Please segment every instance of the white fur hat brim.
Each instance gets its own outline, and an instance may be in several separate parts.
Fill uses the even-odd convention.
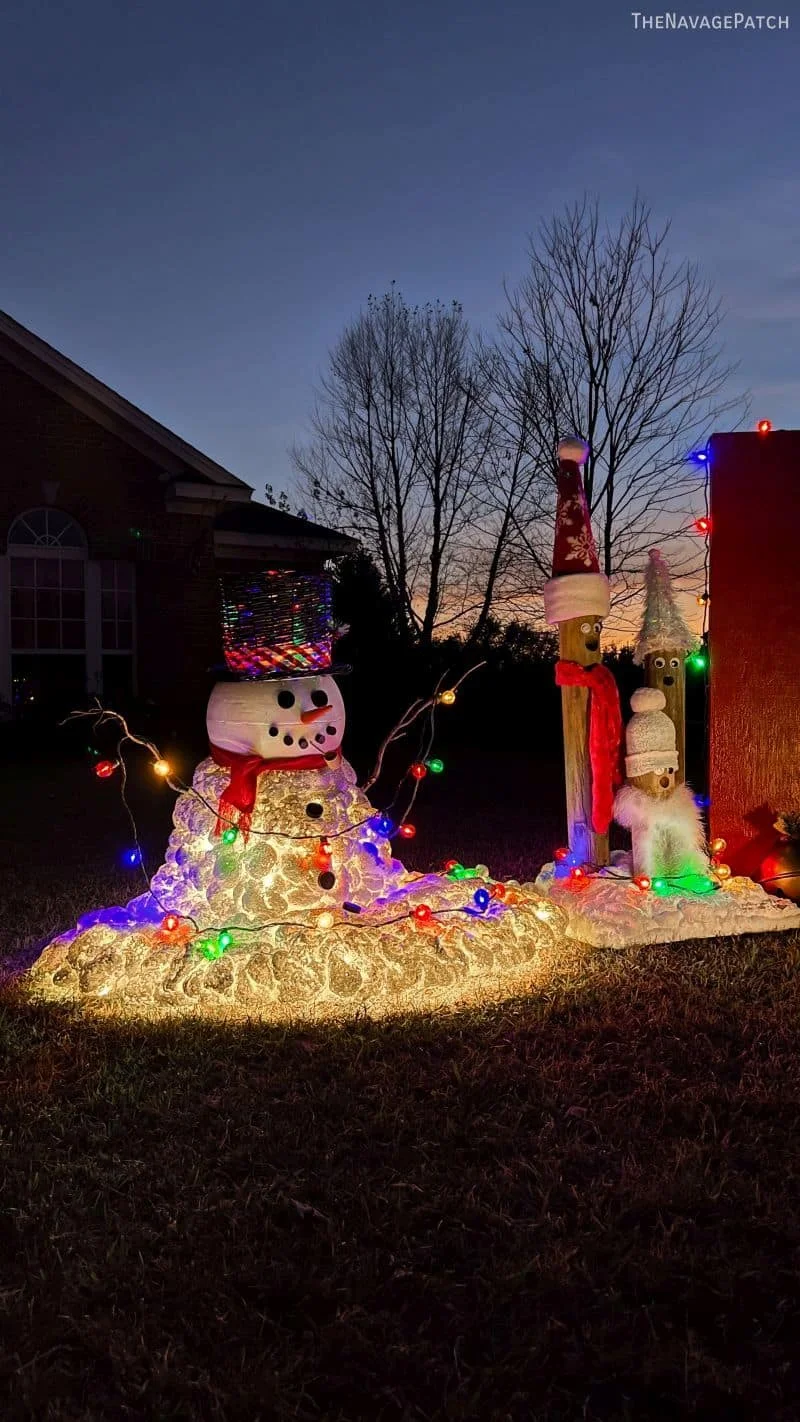
[[[610,590],[607,578],[599,572],[565,574],[551,578],[544,586],[544,608],[546,621],[552,625],[578,617],[587,616],[606,617],[610,610]]]
[[[656,749],[627,756],[625,760],[626,774],[628,778],[636,777],[651,772],[661,772],[669,770],[677,771],[679,764],[679,755],[675,749],[661,750]]]

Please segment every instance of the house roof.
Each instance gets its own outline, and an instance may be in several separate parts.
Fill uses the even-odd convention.
[[[72,405],[146,455],[160,466],[166,479],[188,472],[204,481],[252,491],[251,486],[142,411],[5,313],[0,311],[0,356],[28,374]]]
[[[357,546],[356,539],[273,507],[252,503],[229,504],[214,519],[215,534],[222,534],[221,544],[229,540],[224,536],[240,535],[253,540],[265,541],[275,548],[314,548],[332,553],[351,553]]]

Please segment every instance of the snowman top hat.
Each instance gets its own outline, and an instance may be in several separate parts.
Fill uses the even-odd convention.
[[[238,678],[250,680],[340,674],[349,670],[347,666],[333,664],[332,649],[337,630],[333,624],[331,580],[327,575],[289,570],[260,570],[242,574],[224,574],[221,581],[223,648],[227,666]]]
[[[628,778],[636,777],[647,773],[678,769],[679,756],[676,747],[676,732],[674,724],[664,710],[666,698],[658,688],[642,687],[635,691],[631,699],[631,706],[634,713],[626,726],[626,774]]]
[[[553,561],[553,576],[544,587],[544,606],[546,622],[555,624],[579,617],[592,615],[606,617],[610,609],[609,582],[600,569],[581,472],[589,452],[589,446],[579,438],[571,437],[560,441],[558,448],[557,506]]]

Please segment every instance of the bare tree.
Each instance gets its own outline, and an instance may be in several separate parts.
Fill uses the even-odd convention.
[[[681,540],[687,526],[687,512],[697,497],[697,474],[686,465],[686,453],[698,439],[705,439],[721,416],[743,402],[723,399],[722,392],[734,368],[722,362],[718,338],[721,309],[694,265],[674,266],[664,249],[669,226],[654,232],[648,208],[637,198],[614,230],[601,224],[597,203],[585,200],[543,226],[531,244],[529,270],[516,291],[508,294],[508,306],[500,321],[505,356],[511,370],[529,369],[536,396],[529,401],[528,451],[550,478],[549,502],[540,483],[530,482],[535,499],[514,512],[517,543],[527,549],[535,573],[541,572],[543,504],[548,505],[546,525],[550,526],[555,495],[553,453],[560,437],[577,431],[587,439],[591,451],[585,471],[586,491],[597,533],[602,565],[623,598],[632,581],[637,587],[645,551],[653,541]],[[687,569],[696,550],[684,539],[678,555]]]
[[[458,303],[409,308],[394,287],[381,298],[370,298],[365,311],[346,329],[332,353],[313,420],[314,437],[309,445],[292,450],[303,492],[317,514],[356,534],[379,564],[399,625],[411,641],[429,644],[435,632],[482,606],[479,567],[483,561],[474,531],[493,434],[493,414],[484,392],[484,375],[472,349],[468,326]]]

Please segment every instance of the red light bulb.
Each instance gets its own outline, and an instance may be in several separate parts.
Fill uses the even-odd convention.
[[[418,922],[423,923],[429,922],[432,918],[432,909],[427,904],[418,904],[413,910],[413,916]]]
[[[492,897],[496,899],[504,899],[506,895],[507,891],[505,884],[498,882],[491,884],[490,892]]]
[[[761,434],[766,434],[772,431],[772,425],[771,421],[767,419],[764,419],[757,422],[757,432]]]
[[[710,534],[711,530],[711,520],[710,516],[703,516],[696,519],[693,526],[696,532],[704,536]]]
[[[106,760],[98,762],[94,767],[95,773],[98,777],[104,779],[109,777],[113,774],[117,767],[117,763]]]
[[[406,822],[401,824],[399,827],[399,834],[406,839],[410,839],[414,837],[416,833],[416,829],[414,825]]]
[[[570,879],[574,881],[580,881],[586,878],[586,872],[581,866],[573,866],[570,871]]]
[[[444,868],[446,873],[449,873],[457,866],[459,861],[452,859],[450,859],[445,863]]]
[[[162,928],[168,932],[173,932],[179,927],[180,921],[179,916],[173,913],[168,913],[164,918],[162,922]]]
[[[649,890],[651,887],[651,879],[645,875],[639,875],[635,877],[634,882],[639,890],[644,892]]]
[[[420,780],[426,776],[427,772],[427,768],[422,762],[414,762],[410,768],[410,772],[413,778]]]
[[[562,862],[567,859],[569,852],[569,848],[557,848],[554,852],[554,858],[556,862]]]

